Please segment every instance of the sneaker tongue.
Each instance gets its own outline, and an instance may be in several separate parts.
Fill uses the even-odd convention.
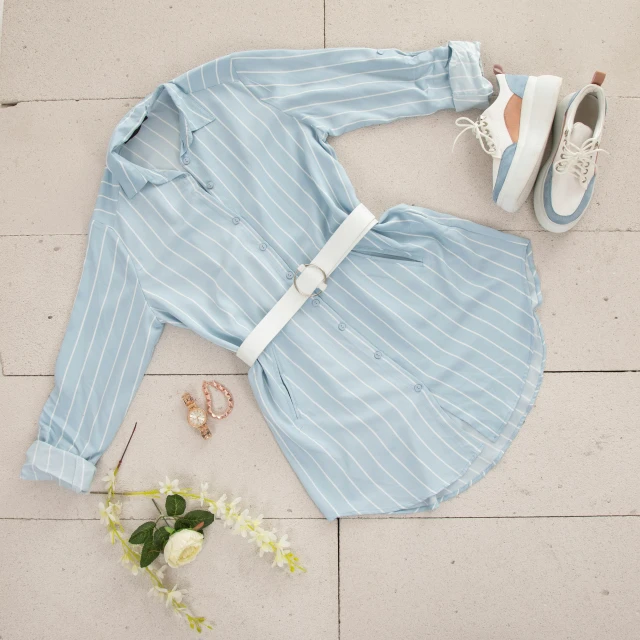
[[[579,147],[588,139],[592,137],[593,131],[590,127],[580,122],[575,122],[572,129],[569,139],[570,142]]]

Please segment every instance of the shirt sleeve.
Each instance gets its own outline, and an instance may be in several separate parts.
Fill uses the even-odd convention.
[[[253,93],[268,104],[303,121],[328,135],[338,135],[364,126],[389,122],[399,118],[426,115],[441,109],[462,110],[487,107],[492,85],[483,75],[479,42],[449,42],[448,45],[426,51],[407,53],[394,49],[351,48],[304,51],[258,51],[230,56],[229,72],[232,80],[239,80]]]
[[[112,228],[94,219],[90,227],[87,250],[80,282],[70,318],[56,363],[54,387],[40,415],[38,439],[28,449],[20,477],[30,480],[52,480],[77,492],[88,492],[95,470],[95,464],[112,440],[125,415],[147,367],[164,325],[157,318],[146,299],[137,276],[136,265],[122,241]]]

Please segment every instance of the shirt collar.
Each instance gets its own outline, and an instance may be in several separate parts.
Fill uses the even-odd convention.
[[[110,140],[107,155],[107,166],[115,179],[120,185],[128,198],[132,198],[149,182],[155,184],[163,184],[186,172],[178,170],[149,169],[133,162],[122,156],[120,152],[124,145],[152,110],[159,97],[165,93],[169,101],[177,111],[179,116],[180,152],[181,157],[188,151],[193,140],[193,132],[215,120],[215,116],[190,94],[185,92],[177,85],[170,82],[158,86],[155,91],[129,111],[117,126]]]

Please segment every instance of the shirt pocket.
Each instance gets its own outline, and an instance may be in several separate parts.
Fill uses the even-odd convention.
[[[290,410],[297,420],[300,416],[297,403],[292,392],[292,387],[290,382],[284,374],[276,348],[273,348],[271,352],[273,356],[273,360],[275,365],[275,370],[279,383],[281,387],[282,395],[286,400]]]
[[[375,249],[375,250],[366,249],[361,251],[355,251],[351,252],[350,257],[356,259],[360,258],[372,260],[380,264],[389,266],[398,263],[407,266],[419,267],[424,266],[422,257],[418,255],[418,252],[411,252],[400,250]]]

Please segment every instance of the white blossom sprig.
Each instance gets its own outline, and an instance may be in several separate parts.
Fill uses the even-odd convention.
[[[290,544],[286,534],[278,539],[275,529],[267,530],[262,527],[263,515],[253,518],[246,509],[240,512],[239,505],[241,497],[228,501],[226,494],[222,494],[216,501],[208,496],[208,483],[201,483],[200,492],[196,493],[189,488],[181,489],[177,479],[171,480],[167,477],[159,483],[159,488],[143,491],[116,493],[116,482],[119,466],[108,472],[103,479],[107,493],[105,503],[99,503],[100,521],[106,525],[111,544],[120,543],[122,550],[121,563],[129,568],[135,576],[142,571],[147,574],[152,584],[149,594],[159,597],[180,618],[185,620],[192,629],[200,633],[205,629],[213,629],[212,625],[206,618],[194,615],[184,600],[187,591],[174,585],[170,590],[164,581],[164,573],[166,565],[160,567],[148,566],[141,568],[141,554],[136,551],[127,539],[120,518],[122,504],[115,499],[116,495],[130,497],[139,496],[158,498],[164,496],[177,495],[187,499],[199,500],[202,507],[207,506],[208,511],[224,522],[224,527],[245,538],[258,549],[261,557],[265,554],[273,554],[272,566],[286,569],[289,573],[306,572],[299,559],[289,548]]]
[[[199,500],[202,506],[207,506],[208,510],[224,523],[225,528],[229,528],[232,532],[248,539],[249,542],[257,547],[261,558],[265,554],[275,554],[272,566],[286,569],[289,573],[302,572],[307,572],[299,559],[292,550],[286,534],[279,538],[275,529],[267,530],[261,526],[263,519],[262,514],[255,518],[249,515],[248,509],[239,510],[240,496],[228,502],[226,494],[222,494],[217,500],[210,498],[208,492],[209,483],[201,483],[200,491],[196,492],[189,488],[180,489],[179,480],[170,480],[167,476],[165,481],[159,481],[159,489],[133,492],[121,492],[121,496],[144,496],[152,498],[159,498],[165,495],[169,495],[169,491],[186,499]]]
[[[141,571],[145,572],[151,580],[152,586],[149,593],[157,596],[164,601],[167,607],[171,607],[176,616],[186,621],[193,630],[201,633],[205,628],[210,630],[214,627],[205,617],[195,616],[184,601],[185,590],[179,590],[175,584],[170,591],[164,583],[164,573],[166,565],[156,568],[149,566],[140,569],[140,554],[130,545],[125,536],[124,529],[120,521],[121,503],[114,500],[118,467],[108,473],[103,479],[107,490],[106,503],[100,503],[101,522],[107,526],[108,532],[108,538],[112,544],[119,542],[123,551],[121,559],[122,564],[129,567],[134,576]]]

